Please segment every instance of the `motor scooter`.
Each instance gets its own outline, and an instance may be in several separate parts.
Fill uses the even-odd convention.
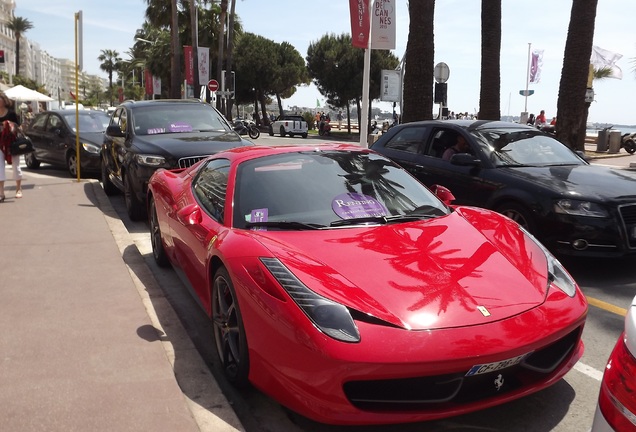
[[[625,149],[629,154],[634,154],[636,151],[636,133],[627,133],[622,135],[621,139],[621,143],[620,147]]]
[[[240,135],[249,135],[249,137],[253,139],[257,139],[260,135],[260,131],[254,122],[243,120],[235,120],[233,123],[233,129]]]
[[[331,129],[331,127],[330,120],[326,119],[327,120],[321,120],[319,124],[319,135],[322,136],[326,135],[330,135]]]

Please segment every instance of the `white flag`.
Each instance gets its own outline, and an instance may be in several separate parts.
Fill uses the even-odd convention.
[[[624,56],[621,54],[612,52],[601,48],[597,46],[593,46],[590,62],[596,70],[600,69],[607,68],[611,69],[612,73],[607,77],[610,78],[622,79],[623,74],[621,69],[615,63]]]
[[[531,57],[530,72],[530,83],[539,83],[540,81],[541,70],[542,64],[543,50],[534,50]]]

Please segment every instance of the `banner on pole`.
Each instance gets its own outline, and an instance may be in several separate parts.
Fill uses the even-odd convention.
[[[185,80],[188,85],[193,85],[194,81],[194,72],[193,55],[192,46],[183,45],[184,52],[185,74]]]
[[[209,47],[198,47],[198,63],[199,83],[204,84],[208,82],[210,78],[210,74]]]
[[[391,50],[396,48],[396,37],[395,0],[374,0],[371,36],[371,49]]]
[[[370,26],[368,8],[368,0],[349,0],[350,6],[351,32],[352,44],[354,47],[366,49],[368,46]]]
[[[534,50],[531,55],[530,74],[530,78],[529,83],[539,83],[540,81],[541,69],[543,61],[542,60],[543,54],[543,50]]]
[[[401,86],[400,78],[401,79],[400,71],[396,70],[382,70],[381,81],[381,96],[380,100],[390,102],[400,102]]]
[[[593,46],[590,63],[597,69],[601,69],[606,68],[611,70],[611,74],[607,76],[609,78],[622,79],[622,70],[615,63],[623,57],[624,55],[606,50],[597,46]]]

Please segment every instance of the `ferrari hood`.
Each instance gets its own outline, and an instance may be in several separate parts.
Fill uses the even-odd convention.
[[[515,224],[486,211],[466,209],[433,220],[380,226],[310,231],[259,231],[256,235],[265,247],[308,287],[319,294],[363,313],[407,329],[434,329],[477,325],[499,320],[522,313],[543,303],[547,288],[547,269],[545,255]]]

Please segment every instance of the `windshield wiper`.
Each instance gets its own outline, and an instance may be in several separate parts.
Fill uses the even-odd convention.
[[[246,222],[245,228],[260,227],[268,227],[289,229],[296,230],[314,230],[318,229],[325,228],[325,226],[320,224],[299,222],[297,221],[263,221],[259,222]]]
[[[356,218],[337,220],[330,223],[330,227],[345,226],[363,224],[384,224],[398,222],[405,222],[433,218],[437,215],[425,214],[411,214],[405,214],[389,216],[373,216]]]

